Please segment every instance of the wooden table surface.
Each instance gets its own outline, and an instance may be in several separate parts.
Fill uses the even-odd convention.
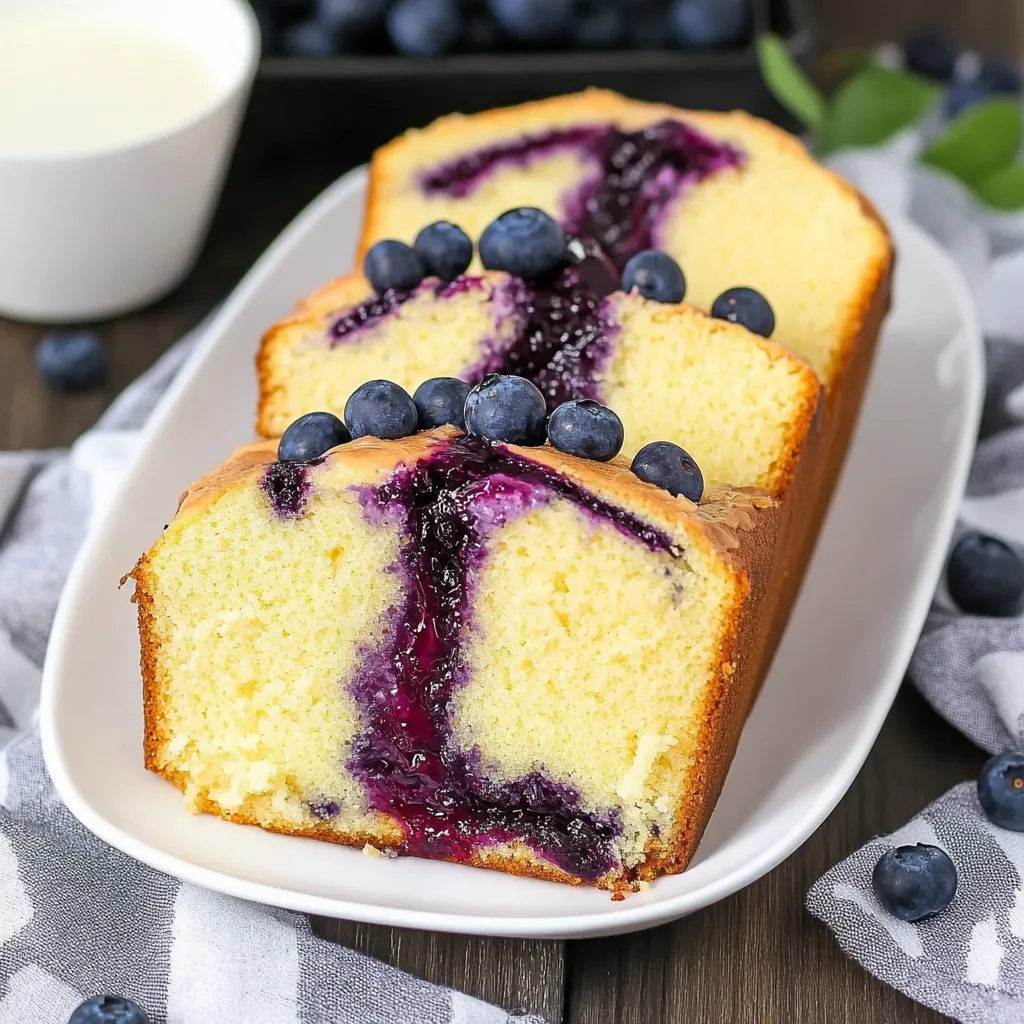
[[[335,922],[317,922],[321,933],[428,979],[450,985],[513,1010],[529,1010],[568,1024],[654,1024],[658,1022],[755,1022],[761,1024],[804,1022],[937,1022],[945,1019],[883,986],[843,956],[830,934],[802,908],[807,887],[829,866],[877,833],[891,831],[952,785],[978,773],[984,755],[936,716],[905,684],[865,766],[843,801],[806,844],[783,864],[744,891],[682,921],[633,936],[566,943],[465,938]],[[254,260],[303,205],[347,167],[323,152],[314,158],[265,141],[242,147],[196,271],[171,296],[146,310],[99,325],[112,355],[112,371],[106,388],[88,396],[57,396],[39,383],[33,369],[33,349],[45,328],[0,320],[0,448],[64,446],[89,426],[115,395],[228,292]],[[926,17],[955,31],[964,44],[1014,50],[1021,37],[1021,4],[1015,0],[915,0],[901,3],[896,0],[818,0],[820,35],[828,45],[864,44],[901,32]],[[248,135],[259,129],[247,121]]]

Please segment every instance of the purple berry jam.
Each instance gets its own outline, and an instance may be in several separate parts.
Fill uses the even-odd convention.
[[[334,320],[327,332],[332,347],[342,341],[349,341],[367,326],[395,313],[409,299],[430,288],[437,298],[446,298],[485,286],[483,280],[479,277],[464,275],[447,284],[432,277],[411,291],[401,291],[390,289],[381,294],[376,294],[347,309]]]
[[[412,467],[399,466],[381,486],[360,491],[368,519],[397,521],[407,541],[394,567],[404,584],[404,600],[390,613],[382,645],[366,652],[350,687],[360,709],[363,730],[353,743],[350,768],[365,787],[369,806],[397,818],[406,833],[402,853],[468,861],[476,848],[520,839],[548,861],[585,880],[593,881],[615,866],[614,843],[623,831],[617,812],[584,813],[578,791],[534,772],[513,781],[498,782],[489,777],[479,751],[458,748],[448,710],[454,690],[468,681],[462,638],[472,635],[472,581],[487,557],[489,534],[513,518],[554,499],[565,499],[654,551],[682,555],[666,535],[542,465],[476,438],[460,437],[444,443]]]
[[[421,189],[428,195],[442,194],[455,198],[466,198],[493,172],[503,166],[514,165],[525,168],[535,159],[551,156],[563,150],[577,150],[587,155],[600,153],[603,147],[603,140],[612,129],[606,125],[596,124],[555,129],[541,134],[524,135],[518,138],[502,141],[466,154],[426,172],[420,178]]]
[[[657,230],[663,213],[685,186],[698,182],[721,169],[739,166],[744,158],[738,150],[678,121],[668,119],[630,133],[611,125],[575,126],[521,137],[485,147],[425,172],[419,182],[426,195],[442,194],[465,199],[491,173],[510,164],[526,167],[533,160],[565,150],[574,150],[595,167],[595,173],[564,198],[563,228],[569,233],[598,242],[621,272],[627,260],[641,250],[657,247]]]
[[[579,256],[544,280],[533,282],[514,280],[510,285],[516,328],[511,342],[485,343],[485,356],[463,375],[468,383],[475,384],[491,373],[512,374],[529,378],[544,393],[549,412],[568,399],[598,398],[596,376],[612,355],[617,329],[603,314],[603,299],[618,286],[618,276],[598,250],[589,246]]]
[[[274,513],[283,518],[296,519],[303,515],[311,490],[309,479],[309,464],[292,462],[276,462],[266,466],[260,482],[261,490],[267,498]]]

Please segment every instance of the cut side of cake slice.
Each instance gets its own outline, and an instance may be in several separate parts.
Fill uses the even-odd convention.
[[[769,299],[778,321],[775,338],[807,361],[820,376],[830,408],[849,375],[853,389],[868,366],[879,322],[888,305],[893,250],[885,227],[858,192],[810,158],[797,138],[746,114],[690,111],[630,100],[609,91],[592,91],[469,116],[453,115],[400,137],[374,154],[370,172],[370,192],[360,256],[381,238],[412,242],[418,227],[440,218],[456,222],[474,239],[503,211],[522,206],[538,207],[555,217],[566,232],[599,243],[619,270],[639,251],[658,247],[673,256],[687,274],[689,302],[706,311],[727,288],[751,286]]]
[[[392,442],[363,437],[308,463],[278,462],[274,443],[250,445],[187,492],[175,518],[133,572],[142,644],[146,765],[181,789],[190,808],[284,833],[619,890],[686,868],[711,813],[764,668],[765,625],[771,618],[767,580],[776,530],[776,505],[764,495],[710,486],[698,505],[641,481],[620,462],[593,463],[544,447],[516,448],[443,428]]]
[[[728,321],[713,319],[687,305],[661,303],[616,290],[618,275],[592,253],[541,280],[527,281],[500,271],[466,275],[447,284],[430,277],[411,291],[377,293],[360,273],[340,278],[301,303],[293,315],[267,332],[257,359],[261,394],[257,428],[263,437],[279,436],[295,418],[317,409],[341,413],[350,394],[367,379],[388,379],[411,391],[434,376],[454,376],[474,385],[492,372],[526,376],[542,390],[550,411],[568,399],[593,399],[616,410],[624,425],[627,456],[658,438],[674,441],[691,453],[710,481],[761,488],[777,498],[788,492],[818,431],[819,382],[811,368],[784,348]]]

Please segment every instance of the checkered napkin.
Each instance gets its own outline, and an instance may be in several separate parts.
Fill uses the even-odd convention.
[[[1024,836],[989,824],[978,803],[974,780],[957,786],[892,835],[875,839],[827,872],[808,892],[808,910],[831,928],[844,951],[881,979],[914,999],[968,1024],[1024,1024]],[[1024,556],[1024,217],[987,215],[953,182],[912,164],[917,139],[910,134],[881,149],[843,154],[835,162],[838,170],[867,192],[883,212],[908,214],[937,238],[961,267],[977,298],[987,336],[988,389],[980,439],[953,543],[971,529],[1001,538]],[[999,619],[964,615],[954,606],[941,583],[910,667],[911,681],[942,716],[985,750],[1024,749],[1024,617]],[[888,915],[873,894],[870,874],[885,849],[920,842],[941,846],[950,855],[958,870],[958,893],[951,907],[936,917],[913,925]]]
[[[106,846],[80,825],[60,802],[44,768],[36,724],[40,669],[57,598],[92,511],[103,505],[135,445],[136,431],[190,350],[186,340],[131,387],[69,453],[0,452],[0,977],[0,1024],[65,1024],[73,1009],[87,996],[110,993],[135,998],[158,1024],[505,1024],[516,1021],[544,1024],[537,1017],[517,1017],[451,990],[424,983],[372,959],[314,937],[304,916],[212,893],[161,874]]]

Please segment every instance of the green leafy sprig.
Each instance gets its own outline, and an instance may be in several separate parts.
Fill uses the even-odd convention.
[[[843,81],[831,96],[827,98],[796,62],[779,38],[768,33],[758,40],[758,53],[762,76],[776,99],[813,134],[815,152],[822,157],[848,147],[876,146],[918,121],[938,103],[942,89],[924,78],[868,61]],[[1019,101],[1011,98],[993,98],[971,107],[950,122],[920,155],[921,162],[951,175],[968,187],[983,203],[1000,211],[1024,209],[1024,164],[1016,162],[1024,133],[1024,118]]]

